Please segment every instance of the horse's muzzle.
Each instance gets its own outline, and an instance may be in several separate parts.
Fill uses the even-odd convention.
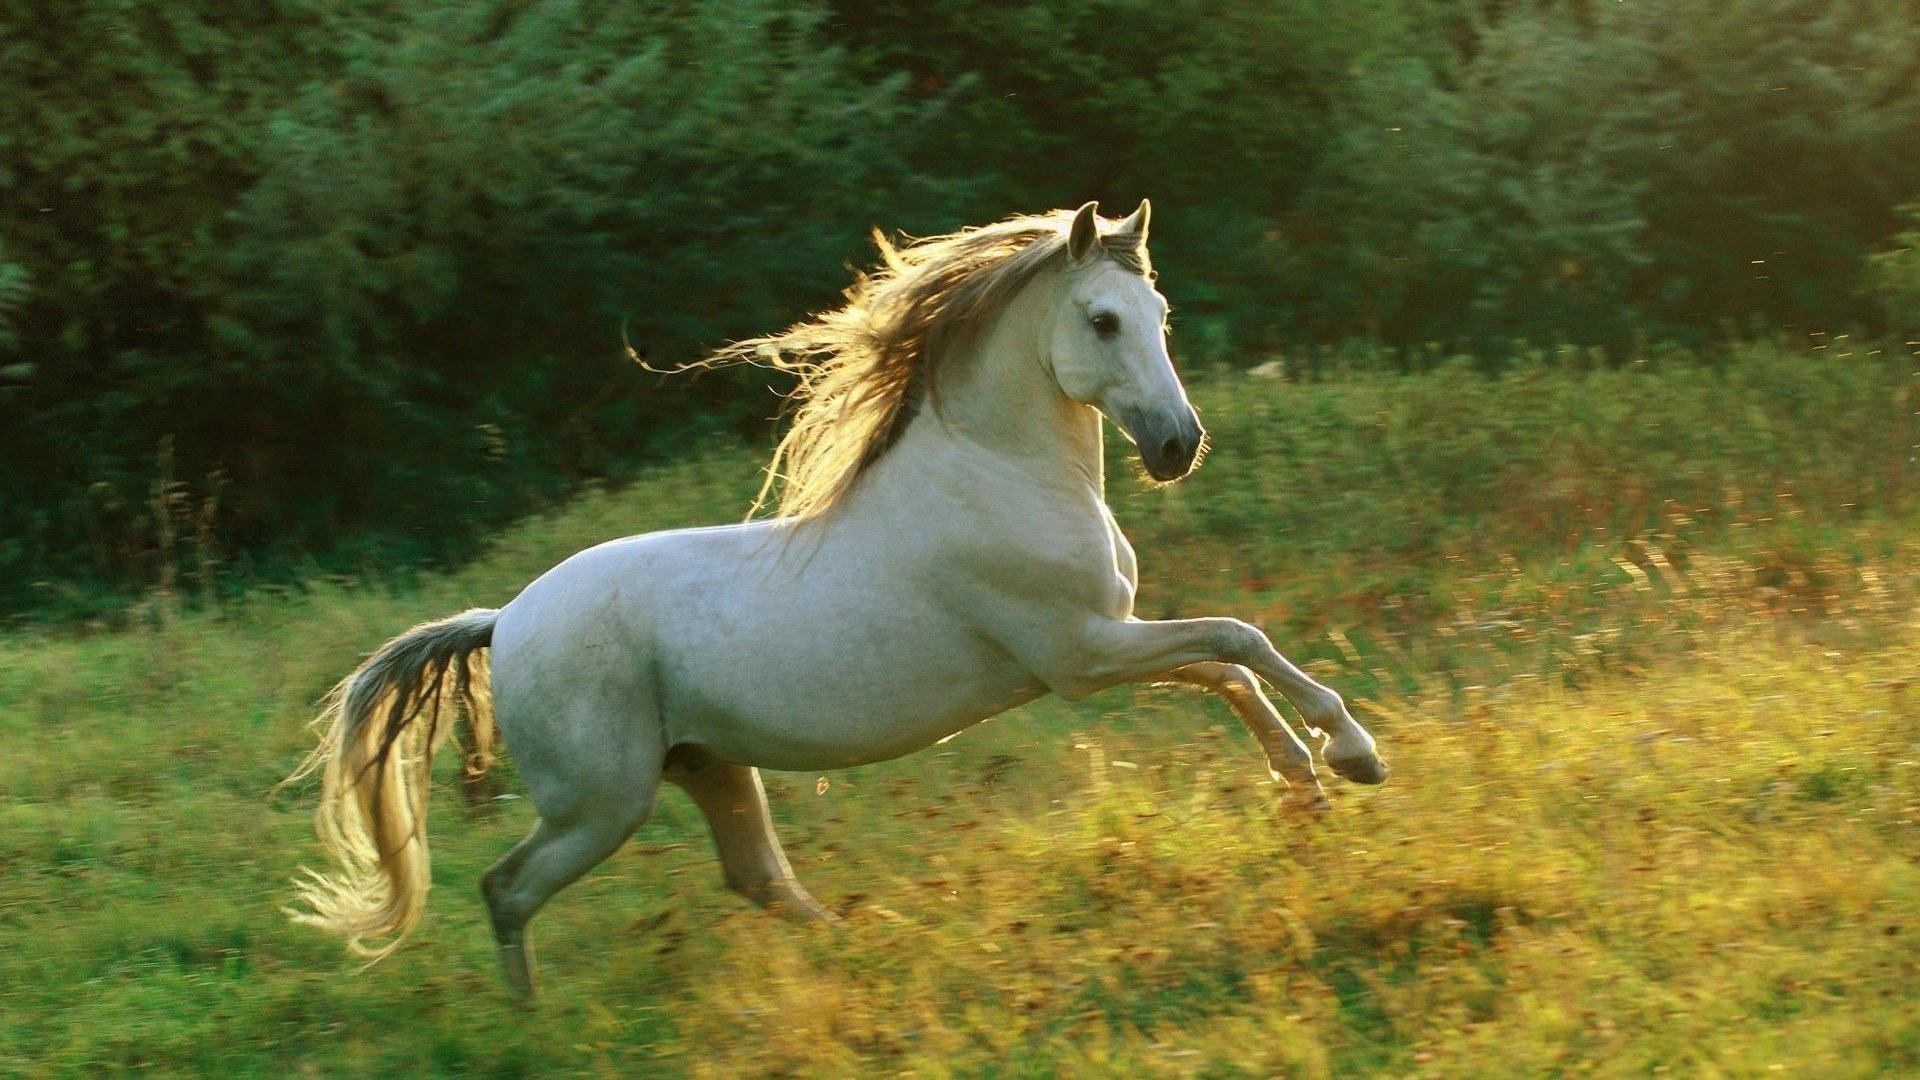
[[[1138,448],[1143,466],[1155,481],[1168,482],[1180,479],[1192,470],[1204,442],[1205,432],[1192,408],[1187,408],[1181,414],[1140,419],[1128,429]]]

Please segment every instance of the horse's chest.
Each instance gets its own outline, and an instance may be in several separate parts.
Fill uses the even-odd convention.
[[[1099,523],[1075,530],[1076,543],[1063,545],[1058,565],[1051,567],[1041,595],[1054,594],[1076,610],[1115,619],[1125,619],[1132,614],[1138,583],[1137,561],[1133,548],[1106,508],[1102,505]]]
[[[1134,550],[1109,511],[1106,515],[1110,530],[1114,560],[1116,568],[1127,585],[1129,611],[1133,595],[1138,586],[1137,561]]]

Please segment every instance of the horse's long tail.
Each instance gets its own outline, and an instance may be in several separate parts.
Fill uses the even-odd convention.
[[[331,691],[316,724],[325,726],[318,745],[287,782],[320,772],[323,790],[315,822],[320,839],[340,866],[333,874],[306,870],[307,879],[296,882],[301,910],[288,909],[290,917],[343,937],[354,952],[377,960],[391,951],[419,919],[431,881],[425,829],[433,752],[453,734],[457,719],[465,717],[466,737],[461,740],[467,781],[476,781],[498,759],[485,653],[499,612],[476,609],[414,627],[384,645]]]

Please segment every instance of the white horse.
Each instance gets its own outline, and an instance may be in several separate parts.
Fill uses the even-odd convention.
[[[1049,691],[1072,701],[1121,682],[1180,681],[1217,691],[1260,741],[1291,802],[1326,807],[1309,751],[1261,692],[1262,679],[1296,705],[1334,773],[1367,784],[1387,776],[1373,741],[1336,694],[1299,671],[1252,625],[1230,618],[1135,620],[1136,558],[1103,500],[1102,413],[1136,444],[1147,473],[1163,482],[1185,476],[1202,452],[1203,432],[1165,348],[1166,310],[1147,257],[1148,203],[1125,219],[1104,221],[1094,207],[1022,218],[894,247],[876,235],[885,264],[850,287],[844,307],[770,338],[735,344],[708,363],[760,360],[800,372],[799,409],[768,473],[782,495],[779,517],[730,526],[655,533],[606,543],[568,558],[498,610],[473,610],[412,629],[385,645],[334,690],[321,743],[302,770],[324,775],[318,830],[342,868],[302,883],[299,919],[342,936],[360,954],[381,957],[417,922],[429,882],[425,823],[431,754],[465,714],[468,777],[492,763],[496,719],[539,815],[531,834],[484,875],[482,886],[510,989],[526,998],[534,988],[526,925],[546,901],[617,849],[648,816],[663,778],[686,790],[706,815],[729,886],[753,900],[810,919],[831,918],[797,883],[771,827],[757,768],[816,771],[903,756]],[[491,710],[483,655],[491,645]]]

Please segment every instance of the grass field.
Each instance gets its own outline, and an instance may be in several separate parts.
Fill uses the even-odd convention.
[[[524,801],[468,809],[448,780],[432,820],[437,890],[422,927],[391,959],[360,973],[334,942],[284,920],[288,878],[315,858],[311,787],[266,794],[309,746],[311,703],[361,655],[415,620],[507,600],[522,583],[578,547],[622,533],[735,516],[754,485],[756,453],[723,445],[509,530],[479,561],[396,588],[324,579],[200,611],[157,596],[120,627],[0,637],[0,1074],[34,1076],[133,1070],[176,1074],[1051,1075],[1920,1075],[1920,560],[1911,373],[1904,356],[1808,357],[1759,348],[1718,367],[1674,358],[1611,371],[1552,356],[1491,380],[1454,367],[1419,377],[1351,376],[1311,385],[1214,372],[1196,383],[1218,449],[1199,476],[1154,492],[1117,473],[1111,498],[1142,554],[1142,616],[1225,612],[1263,623],[1281,646],[1352,699],[1396,770],[1383,789],[1331,784],[1335,812],[1314,825],[1283,817],[1254,745],[1220,704],[1171,688],[1124,688],[1075,705],[1043,700],[910,759],[828,775],[768,775],[777,820],[801,880],[846,919],[835,929],[793,928],[725,893],[694,808],[671,790],[630,848],[561,896],[534,922],[546,997],[530,1017],[504,999],[474,883],[530,822]]]

